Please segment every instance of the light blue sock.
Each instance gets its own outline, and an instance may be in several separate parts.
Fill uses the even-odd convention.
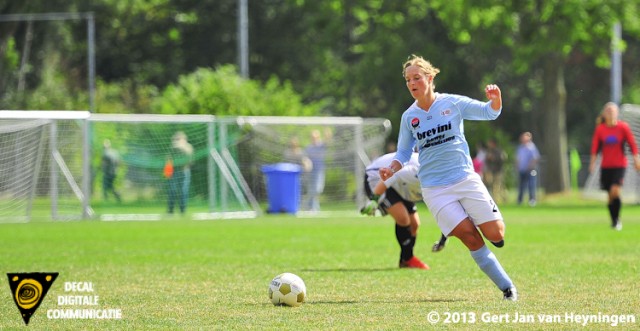
[[[513,283],[507,274],[504,270],[494,254],[490,251],[485,244],[483,247],[475,251],[470,251],[470,253],[473,258],[482,271],[495,283],[500,290],[504,290],[513,287]]]

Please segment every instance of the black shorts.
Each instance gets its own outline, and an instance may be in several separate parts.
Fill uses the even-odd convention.
[[[417,208],[414,202],[409,201],[404,199],[398,194],[396,190],[392,188],[388,188],[385,192],[383,200],[379,204],[379,208],[384,210],[386,212],[387,209],[397,203],[403,203],[409,214],[413,214],[417,212]],[[375,199],[374,195],[368,183],[368,177],[365,173],[365,179],[364,183],[365,191],[369,199]]]
[[[602,190],[609,191],[612,185],[617,185],[622,186],[626,168],[602,168],[600,175],[600,186]]]

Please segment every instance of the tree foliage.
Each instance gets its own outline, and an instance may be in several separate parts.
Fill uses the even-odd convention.
[[[623,102],[639,102],[640,40],[639,2],[630,0],[609,1],[591,0],[525,0],[521,1],[419,0],[257,0],[248,2],[250,81],[241,80],[230,65],[237,63],[237,0],[99,0],[87,1],[35,0],[0,2],[0,14],[63,12],[94,12],[96,20],[97,112],[253,114],[324,114],[390,118],[396,127],[398,117],[412,101],[401,76],[401,63],[412,53],[424,56],[442,70],[436,81],[436,89],[483,99],[482,87],[492,81],[503,87],[505,110],[499,121],[469,125],[468,132],[472,145],[493,132],[516,141],[520,131],[533,131],[550,166],[547,177],[555,180],[546,185],[549,191],[564,190],[564,174],[552,172],[563,168],[569,145],[587,153],[594,116],[609,98],[609,57],[611,26],[616,20],[622,22],[624,55]],[[0,23],[0,109],[88,109],[87,24],[82,20]]]
[[[575,0],[559,1],[542,1],[534,0],[503,3],[504,2],[457,0],[442,0],[430,2],[442,20],[448,25],[450,36],[462,43],[476,43],[486,49],[505,47],[509,49],[512,59],[510,67],[519,75],[527,74],[535,68],[539,69],[542,86],[542,93],[538,108],[542,116],[540,135],[546,151],[545,188],[550,193],[563,191],[569,188],[567,135],[566,114],[567,91],[565,80],[565,71],[571,55],[578,52],[595,58],[595,62],[602,66],[609,65],[608,58],[612,27],[614,23],[625,20],[629,12],[637,12],[638,4],[634,2],[608,2]],[[636,19],[632,19],[631,30],[636,28]]]

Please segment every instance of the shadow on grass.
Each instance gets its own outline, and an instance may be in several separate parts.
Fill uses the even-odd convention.
[[[377,272],[386,271],[399,270],[399,268],[387,267],[389,268],[338,268],[316,269],[303,269],[300,271],[309,272]]]
[[[461,299],[445,298],[447,299],[437,298],[433,298],[431,299],[419,299],[381,300],[360,300],[356,301],[354,300],[332,301],[313,301],[305,302],[305,304],[313,305],[316,304],[352,304],[375,303],[389,304],[406,303],[441,303],[460,302],[465,300]]]
[[[396,300],[398,299],[388,300],[332,300],[323,300],[305,301],[304,305],[340,305],[363,304],[369,304],[373,303],[386,304],[411,303],[445,303],[460,302],[465,301],[464,299],[446,298],[433,298],[429,299],[404,299]],[[259,305],[269,306],[273,305],[270,303],[260,303]],[[284,305],[281,307],[289,307]],[[255,305],[254,303],[249,305]]]

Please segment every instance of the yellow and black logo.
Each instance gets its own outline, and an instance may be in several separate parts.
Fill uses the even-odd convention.
[[[12,296],[19,310],[26,325],[28,325],[30,319],[41,303],[49,289],[59,274],[57,273],[7,273]]]

